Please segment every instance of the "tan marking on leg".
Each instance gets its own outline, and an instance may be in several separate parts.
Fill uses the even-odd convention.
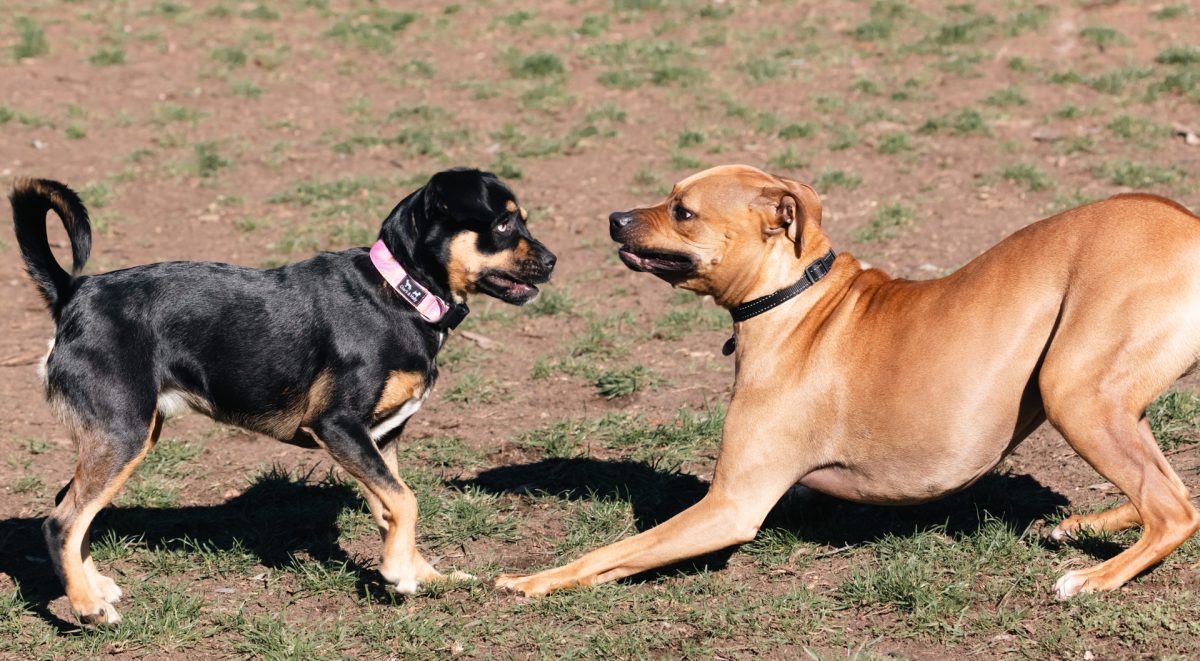
[[[120,622],[120,616],[103,595],[98,593],[85,564],[90,557],[86,544],[90,536],[90,527],[95,517],[113,498],[146,455],[157,439],[161,428],[161,419],[156,410],[152,415],[150,429],[138,454],[118,470],[107,482],[99,493],[86,502],[79,503],[80,493],[88,489],[89,481],[112,471],[111,458],[91,454],[108,445],[106,441],[93,436],[78,438],[81,459],[73,483],[54,516],[59,517],[60,511],[65,514],[66,524],[58,559],[64,587],[73,610],[83,622],[91,624],[115,624]]]
[[[426,377],[424,374],[415,372],[392,371],[384,384],[374,409],[374,413],[377,417],[387,413],[393,411],[412,399],[420,397],[424,390]]]
[[[418,513],[415,495],[396,474],[384,453],[380,455],[395,481],[394,485],[379,484],[363,475],[353,465],[339,464],[350,474],[379,502],[375,506],[368,497],[368,505],[380,526],[384,541],[382,560],[379,570],[384,579],[398,592],[404,594],[414,594],[419,583],[421,570],[429,565],[420,556],[415,544],[415,531]],[[304,426],[303,430],[311,436],[317,444],[328,451],[328,445],[310,428]],[[392,462],[396,461],[393,455]]]

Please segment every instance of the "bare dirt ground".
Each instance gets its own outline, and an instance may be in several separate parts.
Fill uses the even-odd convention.
[[[328,0],[249,2],[5,0],[0,10],[0,189],[22,176],[56,177],[81,191],[94,216],[93,273],[166,259],[215,260],[265,267],[372,241],[385,211],[432,172],[456,164],[491,168],[511,183],[532,213],[532,228],[560,257],[554,283],[536,306],[520,310],[477,299],[465,329],[495,343],[454,336],[442,355],[442,381],[403,439],[403,473],[421,499],[419,536],[426,555],[485,579],[401,598],[386,592],[375,572],[379,542],[359,494],[322,454],[284,446],[194,415],[178,418],[93,533],[94,556],[127,590],[118,631],[78,630],[45,557],[38,526],[74,465],[72,443],[44,405],[34,368],[53,327],[24,276],[11,232],[0,238],[0,656],[11,658],[86,656],[332,658],[556,657],[781,658],[1022,656],[1068,658],[1189,657],[1200,634],[1200,543],[1195,540],[1117,593],[1058,603],[1050,595],[1055,576],[1113,555],[1137,537],[1092,538],[1062,549],[1042,545],[1037,531],[1065,514],[1114,504],[1119,496],[1048,428],[1040,430],[980,484],[940,504],[887,510],[813,497],[781,502],[754,545],[618,584],[531,600],[492,590],[486,582],[498,572],[549,567],[663,519],[701,496],[711,472],[733,365],[718,352],[729,328],[725,312],[621,266],[607,237],[608,212],[656,202],[674,181],[704,166],[743,161],[815,183],[835,245],[898,276],[928,279],[951,271],[1014,230],[1056,211],[1123,191],[1148,189],[1200,209],[1200,150],[1186,135],[1200,131],[1200,5],[1194,2],[872,2],[612,0],[388,3]],[[1200,488],[1195,378],[1161,408],[1159,429],[1186,484]]]

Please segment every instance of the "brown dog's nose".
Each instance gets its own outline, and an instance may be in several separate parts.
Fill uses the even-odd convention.
[[[611,229],[618,230],[623,228],[633,220],[633,216],[628,212],[613,212],[609,217]]]

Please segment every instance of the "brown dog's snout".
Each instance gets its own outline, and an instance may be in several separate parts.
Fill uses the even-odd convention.
[[[610,225],[610,237],[615,241],[621,241],[621,232],[631,224],[634,220],[634,216],[632,212],[624,211],[613,212],[609,217]]]

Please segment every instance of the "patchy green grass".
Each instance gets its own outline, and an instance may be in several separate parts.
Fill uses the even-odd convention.
[[[863,242],[877,242],[889,240],[914,223],[916,217],[915,210],[901,203],[897,202],[881,206],[867,225],[854,232],[853,236],[856,241]]]
[[[1137,162],[1126,159],[1112,160],[1097,166],[1092,170],[1095,176],[1108,179],[1112,184],[1134,188],[1147,188],[1172,184],[1181,180],[1186,176],[1184,172],[1174,166],[1165,166],[1152,163]]]
[[[1027,163],[1005,165],[999,172],[999,176],[1003,179],[1023,186],[1030,192],[1038,192],[1052,189],[1055,184],[1053,178],[1041,168],[1035,165]]]
[[[1147,408],[1146,415],[1159,445],[1165,450],[1172,450],[1185,443],[1193,443],[1200,439],[1200,397],[1194,392],[1186,390],[1171,390],[1157,399]]]
[[[48,54],[50,50],[49,43],[42,28],[38,22],[27,16],[16,16],[13,22],[17,38],[15,43],[9,48],[13,59],[18,60],[42,57]]]

